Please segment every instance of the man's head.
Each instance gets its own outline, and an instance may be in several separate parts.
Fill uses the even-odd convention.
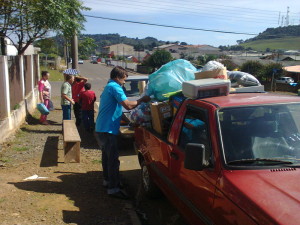
[[[70,83],[71,85],[74,81],[74,76],[72,75],[67,74],[65,77],[66,81]]]
[[[80,82],[82,80],[78,77],[73,78],[75,79],[75,82]]]
[[[90,90],[91,88],[91,84],[89,83],[85,83],[84,87],[86,91],[87,90]]]
[[[110,78],[115,81],[119,84],[122,85],[124,84],[127,77],[128,77],[128,73],[127,72],[123,67],[117,66],[115,67],[114,67],[110,74]]]

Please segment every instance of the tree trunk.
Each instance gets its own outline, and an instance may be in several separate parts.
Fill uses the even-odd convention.
[[[7,55],[7,46],[6,42],[5,37],[1,37],[1,33],[0,35],[0,39],[1,47],[1,54],[3,55]]]

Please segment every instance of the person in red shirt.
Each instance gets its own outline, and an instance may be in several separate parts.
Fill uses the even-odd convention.
[[[75,79],[74,83],[72,85],[72,96],[75,103],[73,107],[74,113],[76,120],[76,126],[80,126],[81,122],[82,115],[80,103],[79,105],[79,97],[80,93],[84,91],[84,86],[87,81],[87,78],[83,77],[80,77],[76,76]]]
[[[96,100],[96,96],[94,91],[90,90],[91,88],[91,84],[89,83],[85,83],[84,87],[85,89],[85,91],[80,93],[79,100],[80,104],[81,102],[82,116],[83,123],[85,127],[85,128],[88,132],[92,132],[94,128],[94,103]]]

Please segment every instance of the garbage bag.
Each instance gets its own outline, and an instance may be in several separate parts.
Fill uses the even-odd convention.
[[[163,101],[167,99],[167,97],[164,97],[163,94],[180,90],[182,89],[182,83],[185,81],[194,80],[195,78],[194,72],[198,71],[189,61],[182,59],[178,59],[168,63],[164,65],[158,70],[150,75],[149,76],[149,80],[147,92],[146,94],[149,96],[153,95],[159,101]]]
[[[129,118],[132,123],[138,124],[144,126],[148,126],[149,123],[150,125],[151,117],[150,104],[148,103],[144,103],[144,102],[142,103],[132,110],[131,109]]]
[[[195,73],[195,79],[204,79],[208,78],[221,79],[227,80],[228,79],[227,75],[227,71],[226,67],[222,64],[216,61],[208,61],[210,62],[206,63],[204,67],[199,71]]]
[[[257,86],[261,85],[259,81],[252,75],[251,74],[239,71],[228,71],[227,74],[231,82],[231,86],[234,87],[236,87],[240,85],[247,87],[248,86]]]
[[[212,61],[207,62],[202,69],[201,72],[208,71],[219,70],[217,69],[221,70],[225,68],[225,67],[222,63],[215,61],[212,60]]]

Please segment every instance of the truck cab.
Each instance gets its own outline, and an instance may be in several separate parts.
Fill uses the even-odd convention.
[[[300,180],[300,99],[296,96],[289,96],[264,93],[233,93],[226,96],[209,97],[198,99],[186,99],[181,105],[174,117],[168,132],[164,135],[160,135],[150,128],[138,127],[135,131],[135,144],[142,169],[142,179],[144,189],[149,196],[154,195],[159,188],[177,208],[186,220],[191,224],[297,224],[300,220]]]

